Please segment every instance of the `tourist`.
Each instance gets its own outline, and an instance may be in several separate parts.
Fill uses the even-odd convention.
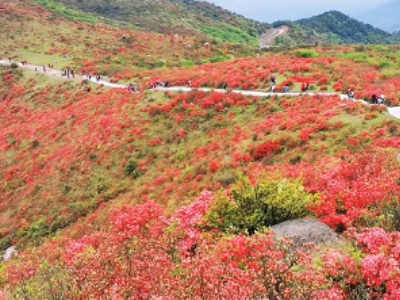
[[[378,102],[376,94],[372,94],[372,98],[371,96],[372,100],[372,104],[378,104]]]
[[[382,94],[378,99],[378,105],[384,105],[385,100],[385,96]]]
[[[354,99],[354,92],[349,89],[348,89],[347,93],[348,99]]]

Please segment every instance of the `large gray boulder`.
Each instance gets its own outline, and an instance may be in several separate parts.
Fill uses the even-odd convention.
[[[299,220],[292,220],[288,221],[272,226],[272,229],[275,233],[277,237],[285,238],[293,241],[295,247],[300,247],[305,244],[312,243],[317,245],[335,242],[339,239],[337,235],[330,227],[316,220],[306,219],[301,219]]]

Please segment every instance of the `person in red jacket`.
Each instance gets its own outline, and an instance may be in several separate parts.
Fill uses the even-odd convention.
[[[305,83],[307,82],[303,82],[302,86],[301,90],[302,88],[302,92],[305,92],[307,90],[308,86],[309,85]]]

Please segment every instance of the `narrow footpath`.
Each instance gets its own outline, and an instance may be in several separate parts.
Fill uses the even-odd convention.
[[[251,90],[237,90],[235,89],[230,92],[242,94],[246,96],[265,97],[277,96],[278,97],[285,96],[289,96],[294,97],[306,94],[312,96],[318,95],[321,96],[331,96],[338,95],[341,100],[345,100],[361,102],[365,105],[373,105],[362,99],[348,99],[348,96],[344,94],[332,93],[315,93],[311,92],[303,93],[278,93],[266,92]],[[174,86],[170,87],[158,87],[155,89],[146,90],[150,92],[161,91],[190,92],[195,89],[207,92],[213,90],[220,93],[226,93],[225,89],[200,88],[182,87],[177,87]],[[46,69],[46,72],[43,71],[43,67],[29,64],[28,65],[24,65],[17,63],[21,69],[38,70],[36,71],[49,76],[63,77],[61,70],[50,69]],[[128,86],[126,85],[117,84],[102,80],[97,81],[94,75],[90,80],[85,76],[79,75],[75,75],[75,79],[88,80],[96,84],[101,85],[112,88],[128,88]],[[400,120],[400,105],[395,107],[387,107],[388,113],[395,118]],[[0,65],[6,66],[10,66],[12,64],[7,60],[0,60]]]

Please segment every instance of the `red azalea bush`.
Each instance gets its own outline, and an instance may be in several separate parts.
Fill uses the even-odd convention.
[[[280,150],[282,146],[280,140],[270,140],[272,141],[267,141],[257,146],[254,150],[252,155],[255,160],[257,160],[269,155],[270,155]]]

